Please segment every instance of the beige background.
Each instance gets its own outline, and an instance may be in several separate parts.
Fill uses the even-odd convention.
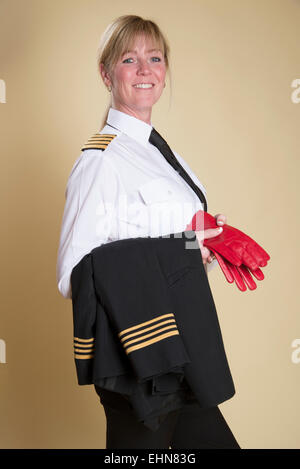
[[[207,188],[209,213],[225,213],[229,223],[252,235],[271,255],[269,266],[264,270],[265,279],[254,292],[240,292],[235,286],[227,284],[219,267],[209,274],[229,362],[237,391],[235,396],[219,406],[242,448],[300,448],[300,364],[292,362],[292,341],[300,337],[298,268],[299,262],[299,131],[300,103],[292,103],[292,81],[300,77],[299,49],[300,35],[300,2],[295,0],[240,0],[130,1],[130,8],[121,0],[0,0],[0,77],[6,84],[6,103],[0,104],[1,154],[1,301],[0,337],[6,343],[6,363],[0,364],[0,448],[105,448],[105,416],[93,386],[77,386],[73,353],[72,318],[71,301],[61,297],[56,287],[55,270],[66,183],[72,166],[87,138],[98,129],[108,102],[108,94],[97,75],[96,52],[101,33],[114,18],[123,14],[137,14],[157,21],[170,41],[173,90],[171,100],[169,81],[162,97],[153,110],[152,122],[189,164]]]

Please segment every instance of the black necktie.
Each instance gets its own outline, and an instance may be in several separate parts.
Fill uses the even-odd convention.
[[[204,205],[204,209],[207,213],[207,203],[204,195],[198,186],[194,182],[178,161],[167,143],[153,127],[149,138],[149,142],[158,148],[158,149],[162,154],[168,162],[179,174],[187,183],[193,190]]]

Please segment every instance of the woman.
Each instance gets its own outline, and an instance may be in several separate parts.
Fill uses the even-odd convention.
[[[101,77],[111,96],[109,108],[99,135],[89,140],[72,168],[66,191],[66,202],[62,226],[57,267],[58,288],[64,297],[71,298],[70,276],[73,268],[83,256],[96,246],[119,239],[142,236],[157,236],[184,231],[194,214],[206,204],[205,189],[183,159],[174,151],[180,171],[176,172],[171,161],[161,152],[152,139],[154,130],[151,121],[152,107],[159,99],[165,86],[166,74],[169,70],[169,46],[158,26],[151,21],[132,15],[126,15],[117,19],[108,27],[103,35],[99,51],[98,64]],[[169,413],[157,431],[152,432],[137,421],[124,397],[95,386],[105,410],[107,421],[107,448],[199,448],[240,448],[217,406],[202,409],[196,399],[183,403],[181,408]],[[204,265],[216,265],[212,254],[203,244],[203,239],[216,236],[221,232],[219,228],[196,233]],[[218,213],[215,217],[219,225],[226,223],[226,216]]]

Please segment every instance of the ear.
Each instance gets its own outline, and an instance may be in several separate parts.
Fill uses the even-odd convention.
[[[110,77],[108,73],[104,67],[104,64],[100,63],[99,68],[100,73],[103,81],[106,87],[111,86],[111,81]]]

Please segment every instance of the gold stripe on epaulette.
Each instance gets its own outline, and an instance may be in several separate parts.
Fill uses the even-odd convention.
[[[91,137],[89,139],[84,145],[81,150],[83,151],[89,149],[96,149],[105,150],[109,144],[117,135],[115,134],[102,134],[96,133],[98,134],[95,134]]]
[[[120,332],[118,335],[127,355],[128,354],[135,350],[143,348],[165,339],[170,336],[179,335],[179,333],[175,319],[174,314],[170,313],[159,316],[151,320],[137,324]]]

